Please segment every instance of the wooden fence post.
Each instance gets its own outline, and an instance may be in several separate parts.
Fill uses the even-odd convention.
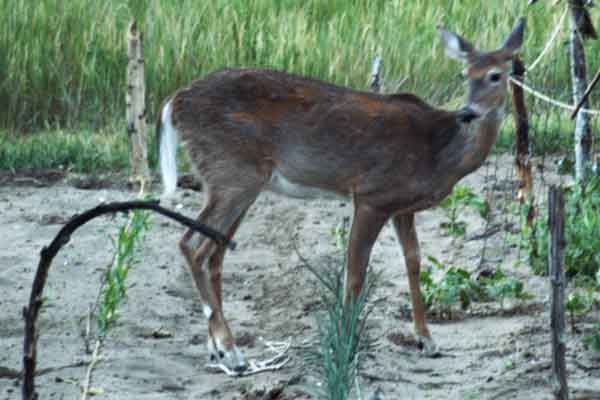
[[[526,106],[523,89],[513,82],[511,82],[513,109],[513,117],[516,129],[517,149],[517,153],[515,159],[516,168],[520,181],[520,187],[518,193],[518,198],[521,202],[528,199],[532,193],[533,185],[529,139],[528,111]],[[512,68],[512,75],[515,80],[522,82],[526,70],[523,61],[517,56],[513,59]]]
[[[142,189],[147,188],[151,181],[148,160],[145,91],[144,63],[143,52],[143,37],[142,33],[138,31],[135,20],[132,20],[127,31],[128,52],[126,106],[127,130],[129,142],[129,183],[134,185],[139,184]]]
[[[552,186],[549,190],[549,227],[550,231],[549,246],[549,274],[552,292],[551,301],[552,358],[552,388],[556,400],[568,400],[565,354],[566,350],[565,337],[565,297],[564,292],[566,284],[564,269],[565,240],[564,235],[564,193],[562,189]]]

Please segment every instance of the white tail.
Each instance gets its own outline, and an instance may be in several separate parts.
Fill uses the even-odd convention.
[[[177,149],[177,133],[172,123],[172,102],[170,101],[165,104],[162,110],[161,117],[161,123],[159,140],[160,142],[160,165],[163,184],[165,194],[171,194],[175,192],[177,184],[177,163],[176,159]]]

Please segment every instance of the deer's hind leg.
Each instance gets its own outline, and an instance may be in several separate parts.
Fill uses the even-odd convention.
[[[224,245],[219,244],[214,252],[209,259],[209,270],[211,283],[212,287],[215,292],[219,304],[222,309],[222,277],[223,263],[226,249]],[[226,237],[231,240],[235,234],[245,216],[245,211],[233,225],[226,234]]]
[[[233,335],[223,314],[220,281],[221,267],[225,249],[219,245],[200,234],[187,231],[180,242],[180,248],[190,267],[194,281],[199,291],[203,306],[204,312],[208,320],[208,348],[211,356],[232,370],[240,372],[246,369],[246,362],[243,355],[236,346]],[[250,188],[222,189],[212,187],[208,187],[206,203],[197,219],[232,238],[246,211],[252,204],[260,192],[261,185],[257,183]]]
[[[409,287],[411,296],[414,327],[417,338],[422,345],[425,355],[433,355],[437,353],[437,348],[432,338],[426,323],[425,316],[425,309],[420,288],[420,266],[421,262],[419,245],[416,231],[414,214],[406,214],[393,217],[393,224],[398,238],[403,249],[408,275]]]

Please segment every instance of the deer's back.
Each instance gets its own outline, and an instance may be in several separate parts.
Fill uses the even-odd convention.
[[[234,70],[229,69],[215,72],[177,92],[173,98],[173,122],[188,145],[202,159],[232,156],[256,164],[271,164],[290,181],[337,191],[374,190],[385,181],[392,185],[395,177],[407,184],[407,178],[419,179],[431,173],[438,149],[459,129],[453,114],[433,108],[412,94],[383,95],[358,91],[317,80],[277,71],[240,69]]]

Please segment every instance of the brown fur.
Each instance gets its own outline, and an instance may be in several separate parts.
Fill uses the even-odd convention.
[[[357,91],[316,80],[276,71],[228,69],[216,72],[180,91],[173,98],[173,122],[183,141],[187,141],[189,151],[206,181],[211,181],[221,160],[233,158],[261,171],[268,177],[274,165],[292,182],[317,187],[343,195],[373,196],[375,207],[398,210],[412,206],[415,198],[427,196],[430,191],[426,188],[403,198],[387,198],[387,187],[405,185],[407,180],[430,181],[440,150],[453,139],[459,128],[455,113],[436,109],[411,94],[381,95]]]

